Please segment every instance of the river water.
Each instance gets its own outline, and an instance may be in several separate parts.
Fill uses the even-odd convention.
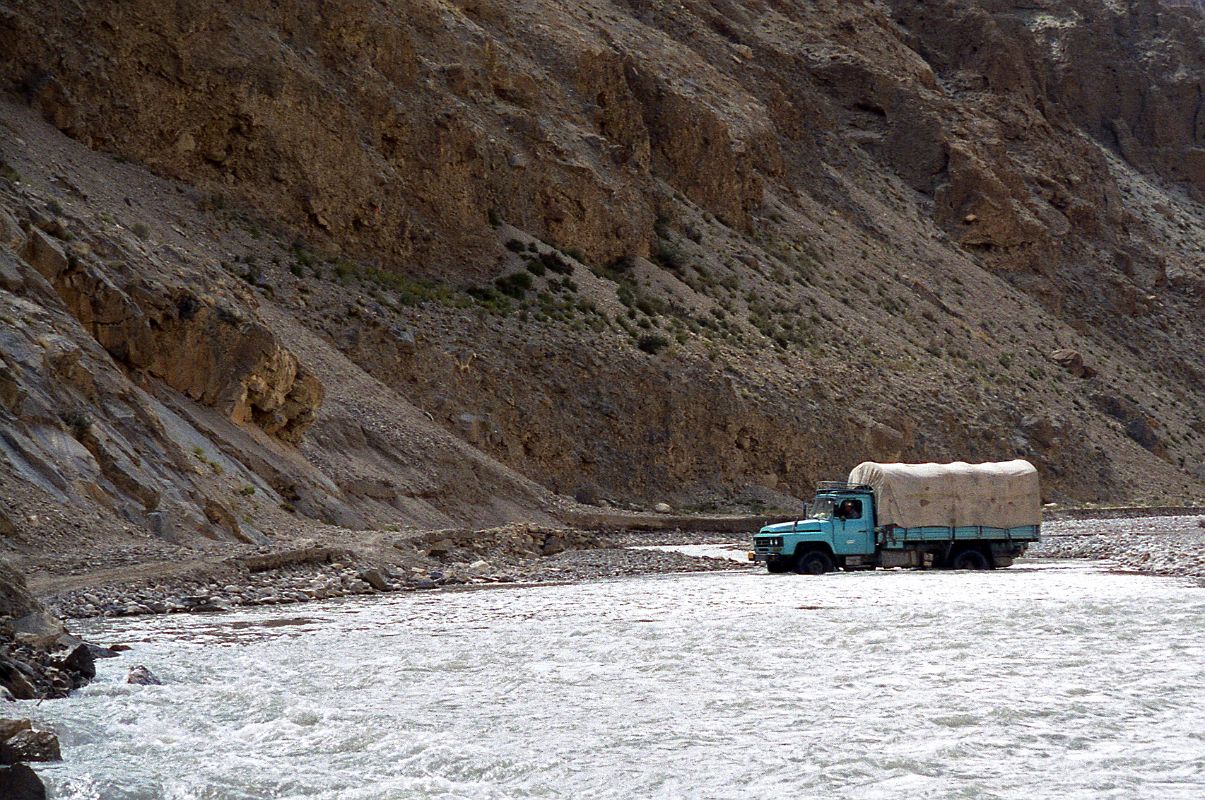
[[[633,578],[571,585],[402,595],[222,614],[103,621],[79,627],[96,641],[131,643],[133,651],[99,663],[98,680],[69,699],[19,709],[58,730],[66,761],[40,770],[56,799],[248,799],[777,797],[922,798],[1205,798],[1205,591],[1190,582],[1110,573],[1085,562],[1054,562],[987,573],[877,572],[806,577],[739,572]],[[165,682],[161,687],[123,684],[130,665],[145,663]]]

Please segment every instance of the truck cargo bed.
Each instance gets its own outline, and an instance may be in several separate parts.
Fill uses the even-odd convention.
[[[920,542],[949,541],[967,541],[980,540],[1029,542],[1038,541],[1040,537],[1039,525],[1024,525],[1008,528],[985,526],[963,526],[953,527],[931,526],[904,528],[892,526],[882,529],[878,532],[881,546],[889,548],[900,547]]]

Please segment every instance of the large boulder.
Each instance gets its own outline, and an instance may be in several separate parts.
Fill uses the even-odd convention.
[[[45,787],[34,771],[24,764],[16,764],[9,766],[0,766],[0,796],[6,800],[45,800],[47,796]]]
[[[61,752],[58,738],[53,732],[42,730],[35,730],[28,726],[5,738],[0,738],[0,764],[15,764],[21,762],[48,762],[61,760]]]
[[[54,666],[71,674],[75,679],[78,687],[95,677],[96,673],[93,650],[91,646],[81,642],[60,652],[53,662]]]

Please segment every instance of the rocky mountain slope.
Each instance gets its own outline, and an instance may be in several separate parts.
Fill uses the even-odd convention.
[[[0,156],[0,495],[5,544],[23,559],[97,543],[159,554],[255,545],[331,526],[347,531],[556,519],[572,502],[706,507],[791,507],[816,479],[839,476],[861,460],[1033,459],[1052,501],[1182,500],[1205,495],[1205,246],[1205,23],[1195,10],[1152,2],[682,2],[417,2],[47,3],[0,1]]]

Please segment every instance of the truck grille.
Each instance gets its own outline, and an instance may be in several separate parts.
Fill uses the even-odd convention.
[[[783,540],[781,536],[771,536],[769,537],[756,537],[754,540],[754,548],[756,552],[763,553],[775,552],[781,550],[783,544]]]

